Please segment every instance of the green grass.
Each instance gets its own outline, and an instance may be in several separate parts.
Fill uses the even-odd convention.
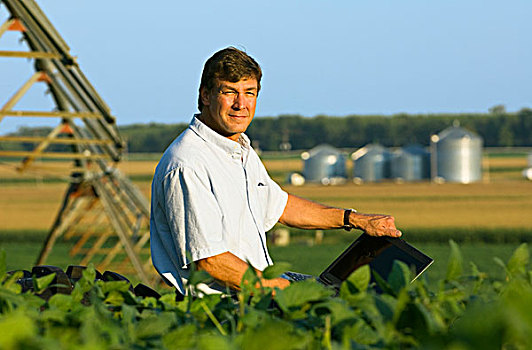
[[[299,272],[317,275],[347,247],[349,243],[326,244],[310,246],[300,243],[284,247],[270,246],[271,257],[277,262],[283,261],[291,264],[291,269]],[[464,273],[470,273],[470,262],[474,262],[482,272],[486,272],[491,278],[504,278],[504,271],[494,263],[493,257],[498,257],[506,262],[519,244],[460,243],[464,264]],[[38,241],[23,242],[19,241],[8,242],[2,241],[0,245],[0,249],[4,249],[7,254],[7,270],[25,269],[31,270],[41,249],[42,242]],[[433,258],[435,261],[426,273],[429,282],[436,281],[445,277],[450,249],[448,244],[440,243],[415,243],[414,246]],[[66,268],[69,265],[79,264],[80,257],[70,257],[68,253],[70,245],[63,242],[57,242],[45,264]]]
[[[27,242],[0,242],[0,249],[4,249],[6,252],[6,267],[8,271],[15,270],[28,270],[30,271],[35,264],[42,246],[42,242],[31,241]],[[54,245],[52,252],[45,264],[50,265],[58,266],[65,269],[70,265],[78,265],[81,260],[81,257],[70,257],[68,253],[71,246],[62,242],[59,242]]]
[[[275,151],[266,151],[261,153],[260,157],[263,161],[266,160],[283,160],[296,159],[300,159],[301,155],[301,153],[305,150],[296,150],[292,151],[285,152]]]
[[[134,182],[149,182],[151,183],[153,179],[153,174],[136,174],[132,175],[129,175],[129,179]]]
[[[489,172],[492,173],[498,173],[515,172],[519,173],[524,170],[524,167],[520,166],[509,166],[507,167],[494,167],[489,169]]]
[[[484,148],[484,154],[490,158],[507,158],[526,157],[529,153],[525,151],[520,152],[514,151],[499,151],[491,150],[488,148]]]
[[[447,244],[450,239],[458,243],[516,244],[532,241],[532,229],[528,228],[511,228],[497,227],[493,228],[475,227],[413,227],[404,232],[404,239],[411,243],[428,243]],[[339,243],[344,244],[352,242],[354,236],[359,234],[340,230],[330,230],[326,231],[322,243],[329,244],[335,244]],[[292,243],[311,242],[316,231],[289,228]],[[274,230],[283,226],[279,225]]]
[[[470,273],[470,262],[474,262],[482,272],[486,272],[491,278],[504,278],[504,272],[501,267],[494,263],[494,256],[506,261],[521,242],[528,242],[531,237],[530,232],[523,233],[510,231],[502,233],[498,230],[477,232],[465,230],[458,231],[448,229],[437,230],[433,229],[416,232],[409,232],[408,241],[426,254],[435,259],[434,263],[425,274],[430,282],[439,280],[445,277],[450,250],[448,242],[451,238],[458,242],[462,252],[464,263],[464,273]],[[318,245],[310,245],[311,235],[297,231],[292,233],[292,244],[286,247],[270,246],[271,257],[277,262],[283,261],[292,264],[291,270],[317,275],[345,249],[353,241],[353,234],[338,230],[335,235],[328,231],[324,238],[324,244]],[[7,270],[23,269],[30,270],[35,263],[46,235],[45,231],[21,230],[23,231],[0,231],[0,249],[4,249],[7,254]],[[80,264],[80,257],[69,257],[69,251],[71,244],[60,239],[55,245],[46,263],[64,268],[70,265]],[[476,235],[479,240],[470,239]]]
[[[22,229],[24,230],[0,230],[0,245],[3,243],[26,242],[27,243],[43,242],[48,234],[48,230],[36,230],[26,229],[28,230]]]

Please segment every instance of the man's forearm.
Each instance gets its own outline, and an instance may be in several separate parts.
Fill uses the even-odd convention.
[[[315,202],[290,194],[289,194],[287,204],[279,222],[285,225],[305,229],[329,229],[340,228],[343,224],[344,209],[328,206]]]
[[[206,271],[212,277],[220,284],[235,290],[240,290],[240,284],[244,274],[248,268],[248,264],[234,255],[228,252],[227,252],[197,261],[197,265],[198,269]],[[266,287],[277,287],[282,289],[286,287],[291,283],[287,280],[282,278],[277,278],[269,280],[263,279],[261,277],[261,284]],[[262,276],[262,272],[257,270],[258,277]]]
[[[344,227],[344,215],[345,209],[328,206],[289,194],[288,201],[284,211],[279,222],[288,226],[306,229],[332,229]],[[394,219],[392,216],[379,214],[366,214],[353,212],[349,217],[349,222],[354,228],[359,229],[373,236],[388,236],[397,237],[401,236],[401,232],[395,227]]]

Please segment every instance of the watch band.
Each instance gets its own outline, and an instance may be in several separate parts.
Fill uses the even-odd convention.
[[[349,218],[351,213],[356,212],[356,210],[354,209],[345,209],[344,214],[343,220],[343,224],[342,228],[347,231],[349,231],[354,228],[352,224],[350,223]]]

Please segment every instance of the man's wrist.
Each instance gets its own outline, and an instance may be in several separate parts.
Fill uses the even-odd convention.
[[[356,210],[351,208],[344,210],[343,220],[343,224],[342,228],[347,231],[349,231],[356,227],[351,222],[351,214],[356,213]]]

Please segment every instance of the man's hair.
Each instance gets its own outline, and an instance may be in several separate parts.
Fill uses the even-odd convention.
[[[204,66],[199,89],[198,106],[199,111],[203,109],[203,104],[201,96],[201,90],[205,88],[210,91],[214,88],[216,80],[228,81],[234,83],[246,78],[256,78],[258,91],[260,90],[260,83],[262,75],[262,71],[258,63],[246,53],[233,47],[228,47],[217,52],[207,60]]]

